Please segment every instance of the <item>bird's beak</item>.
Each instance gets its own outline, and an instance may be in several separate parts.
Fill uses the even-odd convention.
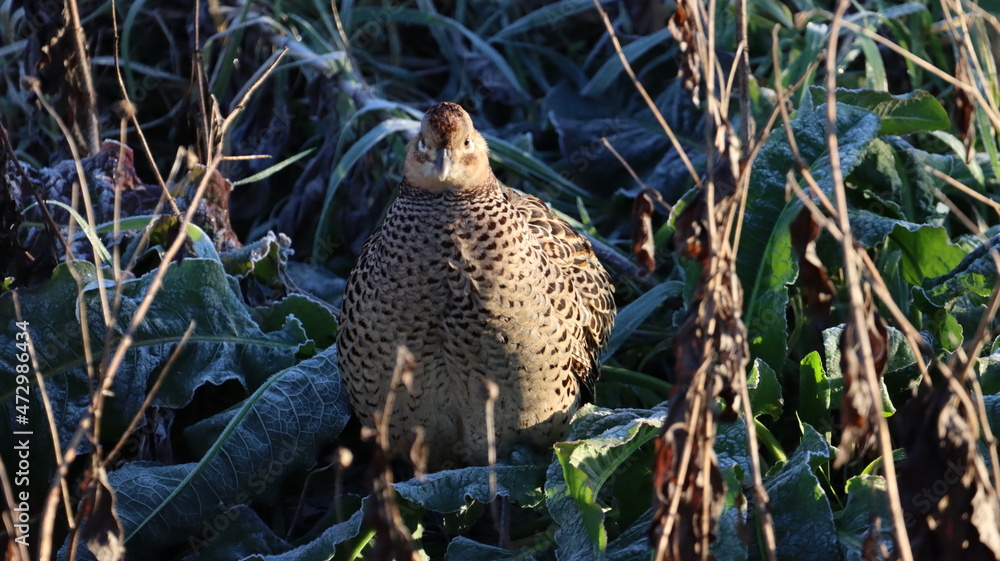
[[[451,149],[443,148],[438,150],[435,162],[435,171],[436,169],[440,181],[444,181],[449,174],[452,163],[451,153],[452,154]]]

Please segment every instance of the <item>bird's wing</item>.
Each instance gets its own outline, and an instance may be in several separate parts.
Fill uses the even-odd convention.
[[[614,288],[609,275],[597,258],[588,240],[562,219],[554,215],[548,207],[538,198],[505,188],[508,198],[524,218],[543,251],[561,271],[575,294],[580,311],[581,324],[585,345],[584,365],[589,372],[581,372],[587,386],[592,385],[599,373],[600,352],[609,340],[616,310],[613,296]]]

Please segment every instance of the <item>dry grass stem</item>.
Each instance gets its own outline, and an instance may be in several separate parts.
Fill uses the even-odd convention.
[[[626,73],[632,81],[637,90],[670,140],[682,161],[696,184],[701,184],[701,179],[682,145],[659,111],[651,98],[637,78],[622,50],[620,43],[608,16],[606,12],[598,1],[594,0],[594,4],[603,21],[608,34],[612,41],[613,45]]]
[[[836,96],[837,58],[831,55],[837,51],[840,28],[843,23],[844,15],[849,4],[847,0],[839,0],[830,28],[826,64],[827,112],[827,143],[831,166],[831,173],[838,213],[837,219],[843,236],[842,247],[844,258],[844,268],[849,294],[852,318],[861,356],[861,371],[874,403],[880,403],[879,384],[869,339],[867,335],[866,321],[859,269],[860,260],[855,249],[849,218],[844,179],[840,165],[840,155],[836,129]],[[888,427],[884,417],[877,416],[876,436],[882,457],[890,509],[897,538],[898,553],[902,561],[914,561],[902,510]]]

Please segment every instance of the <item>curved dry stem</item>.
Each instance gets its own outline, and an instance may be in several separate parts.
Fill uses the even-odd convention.
[[[658,122],[665,132],[696,184],[701,185],[701,179],[677,137],[667,123],[651,98],[636,76],[623,52],[619,41],[607,14],[599,2],[594,0],[595,6],[602,19],[608,34],[612,41],[613,45],[626,73],[629,77]]]
[[[831,55],[837,51],[840,28],[844,23],[844,14],[849,4],[848,0],[839,0],[830,28],[826,62],[827,118],[826,136],[831,167],[831,174],[838,212],[837,221],[842,234],[842,249],[844,257],[844,268],[850,299],[851,321],[856,325],[857,339],[861,356],[861,370],[875,404],[880,402],[878,378],[875,369],[871,346],[867,333],[859,266],[861,262],[855,249],[849,218],[844,179],[840,163],[839,147],[836,135],[836,96],[837,58]],[[903,515],[892,451],[892,446],[885,417],[878,416],[876,431],[880,452],[885,460],[883,464],[890,510],[897,539],[898,553],[902,561],[914,561]]]

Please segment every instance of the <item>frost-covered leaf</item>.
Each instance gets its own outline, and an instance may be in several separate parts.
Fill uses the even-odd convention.
[[[604,526],[604,507],[596,501],[598,493],[615,471],[625,463],[640,446],[655,437],[665,417],[665,409],[641,410],[623,409],[611,410],[588,405],[579,411],[571,424],[567,441],[556,444],[556,457],[548,469],[546,481],[546,504],[555,522],[560,526],[555,535],[558,546],[557,555],[560,559],[569,559],[581,554],[587,554],[582,559],[596,558],[607,546],[607,535]]]
[[[486,466],[476,466],[427,474],[423,480],[415,478],[395,484],[395,489],[404,499],[416,503],[429,510],[441,513],[453,513],[465,508],[470,500],[489,503],[497,496],[507,497],[514,504],[531,507],[540,503],[543,498],[541,489],[545,474],[545,465],[509,465],[499,464],[494,467],[496,478],[496,493],[490,493],[489,480],[490,467]]]
[[[795,281],[798,274],[798,266],[791,242],[789,227],[803,206],[796,197],[786,201],[787,174],[796,163],[784,129],[778,128],[771,135],[754,162],[752,172],[737,266],[738,273],[747,292],[745,320],[753,356],[761,358],[776,371],[782,371],[787,353],[787,322],[785,312],[788,301],[787,285]],[[825,137],[826,109],[824,105],[814,109],[802,108],[791,124],[800,155],[823,190],[829,195],[833,191]],[[838,104],[836,129],[839,142],[842,170],[846,176],[860,162],[869,144],[878,135],[879,116],[859,108]]]
[[[951,120],[941,103],[932,95],[925,91],[919,90],[904,94],[893,94],[883,91],[837,89],[835,93],[838,103],[859,107],[870,111],[881,117],[881,126],[878,134],[889,135],[903,135],[921,131],[948,130],[951,126]],[[827,90],[817,86],[811,86],[809,92],[816,106],[827,101]]]
[[[819,433],[809,425],[804,425],[804,434],[799,447],[787,461],[775,467],[767,474],[764,483],[769,497],[776,538],[778,559],[784,561],[807,559],[815,561],[840,561],[839,543],[829,501],[813,470],[827,462],[835,456],[836,449],[829,445]]]
[[[961,258],[961,261],[953,265],[953,269],[942,272],[938,272],[936,278],[928,279],[923,282],[923,292],[932,303],[940,306],[966,292],[970,292],[984,296],[988,296],[992,293],[997,275],[997,264],[995,260],[1000,242],[1000,234],[997,234],[971,252]]]
[[[226,427],[197,463],[164,466],[145,462],[132,462],[108,475],[118,499],[118,509],[129,549],[140,550],[147,548],[159,550],[200,536],[216,517],[237,505],[254,501],[271,502],[276,498],[285,479],[296,474],[314,462],[320,447],[338,435],[350,416],[346,393],[338,376],[335,347],[317,356],[275,374],[257,389],[255,393],[230,411],[219,414],[228,419]]]
[[[464,561],[468,560],[495,561],[513,561],[517,560],[530,561],[535,557],[522,553],[480,543],[464,537],[459,536],[449,542],[444,561]]]
[[[292,365],[298,347],[306,342],[305,334],[295,320],[283,323],[280,330],[264,334],[252,319],[232,278],[225,275],[220,262],[204,259],[189,259],[169,265],[162,286],[145,317],[132,336],[132,343],[115,377],[103,416],[102,435],[116,440],[144,401],[146,394],[192,321],[193,333],[169,372],[153,404],[178,409],[187,405],[198,388],[206,384],[219,385],[232,380],[250,391],[278,370]],[[85,366],[82,326],[77,307],[78,287],[72,273],[77,273],[83,290],[92,361],[101,361],[105,334],[94,267],[84,262],[58,266],[50,280],[36,288],[17,290],[22,317],[31,324],[29,329],[52,405],[52,411],[63,447],[67,444],[90,403],[91,382]],[[124,281],[113,336],[120,341],[153,281],[153,272],[138,278]],[[0,339],[0,370],[13,372],[15,334],[13,321],[0,326],[7,332]],[[0,317],[15,317],[12,293],[0,295]],[[40,471],[50,459],[51,447],[39,447],[35,457]],[[45,414],[31,415],[38,434],[48,434]],[[0,377],[0,389],[5,397],[12,393],[13,377]],[[15,419],[9,408],[0,420],[1,427]],[[14,407],[13,398],[4,398],[4,408]],[[43,407],[39,398],[33,405],[39,413]],[[106,281],[111,298],[114,287]]]
[[[888,327],[888,358],[885,372],[879,380],[884,412],[890,414],[895,412],[895,407],[891,401],[887,387],[887,381],[894,387],[904,387],[919,378],[919,373],[906,368],[917,362],[903,333],[894,327]],[[822,336],[824,342],[825,372],[829,383],[830,399],[833,404],[839,404],[843,397],[844,382],[841,367],[840,337],[845,325],[841,324],[824,330]]]
[[[755,417],[766,414],[776,419],[781,415],[784,401],[782,397],[781,385],[773,369],[765,362],[759,358],[754,360],[747,382],[752,410]]]
[[[892,550],[893,536],[893,528],[884,477],[871,475],[859,475],[848,480],[846,485],[847,499],[844,508],[834,516],[843,557],[847,561],[863,561],[865,542],[876,529],[880,530],[875,538],[877,546]]]

